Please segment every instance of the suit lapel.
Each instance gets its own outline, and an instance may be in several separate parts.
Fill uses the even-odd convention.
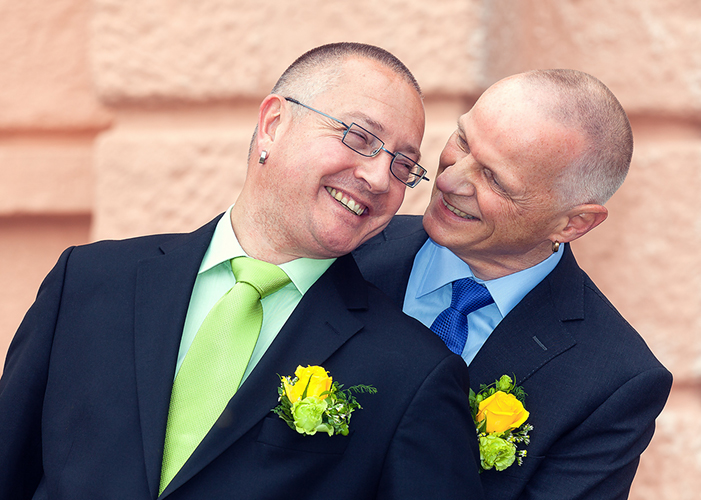
[[[175,367],[186,314],[193,285],[203,256],[210,242],[217,219],[190,235],[176,236],[161,248],[163,255],[141,261],[138,268],[135,298],[135,359],[137,390],[147,476],[151,495],[155,498],[159,486],[164,438]]]
[[[164,492],[163,498],[190,479],[267,416],[278,403],[277,389],[281,383],[278,375],[292,375],[298,365],[322,365],[347,341],[364,326],[352,313],[353,309],[367,309],[367,286],[350,255],[338,259],[320,279],[310,288],[249,377],[232,398],[222,416]]]
[[[521,384],[535,372],[550,361],[576,344],[574,337],[568,331],[566,322],[583,318],[583,278],[568,244],[559,265],[519,303],[502,321],[492,333],[469,366],[471,387],[477,392],[480,384],[490,384],[503,375],[516,376],[516,384]]]

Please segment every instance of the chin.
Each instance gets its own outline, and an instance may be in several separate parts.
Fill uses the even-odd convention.
[[[353,240],[347,239],[343,240],[335,239],[333,240],[328,240],[321,242],[321,252],[324,254],[318,258],[336,258],[349,253],[362,243]]]

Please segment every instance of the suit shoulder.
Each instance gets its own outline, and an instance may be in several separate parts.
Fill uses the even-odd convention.
[[[165,233],[148,235],[118,240],[103,240],[88,244],[75,247],[71,255],[71,259],[79,259],[84,263],[98,261],[108,265],[111,261],[125,263],[131,262],[135,264],[140,260],[159,255],[182,246],[190,246],[204,252],[209,244],[216,224],[221,217],[221,214],[207,224],[190,233]]]
[[[584,296],[584,320],[567,322],[569,328],[574,332],[578,343],[590,345],[591,349],[599,353],[595,357],[603,363],[610,363],[609,367],[615,367],[615,371],[626,371],[630,374],[635,374],[650,370],[657,370],[661,368],[666,371],[638,331],[631,325],[613,304],[594,283],[586,273],[582,271],[584,278],[583,282]]]
[[[127,265],[134,266],[143,259],[162,254],[160,247],[163,243],[182,236],[175,234],[159,234],[119,240],[102,240],[89,244],[77,246],[72,251],[67,265],[72,268],[98,266],[104,273],[114,266],[121,267]]]

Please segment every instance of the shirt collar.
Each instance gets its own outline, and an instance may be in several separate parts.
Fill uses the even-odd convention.
[[[234,232],[231,222],[231,216],[232,204],[218,222],[208,248],[203,258],[198,274],[204,273],[211,269],[236,257],[248,256],[241,246]],[[280,265],[279,267],[289,276],[291,281],[303,295],[331,265],[336,259],[321,259],[299,258]]]
[[[417,255],[417,261],[419,255],[423,254],[425,269],[417,290],[417,298],[432,292],[456,280],[468,277],[486,286],[499,310],[502,317],[506,316],[524,297],[552,271],[559,262],[564,251],[564,245],[560,245],[558,252],[554,253],[538,264],[524,270],[493,280],[482,280],[474,276],[468,264],[448,249],[439,245],[429,238]]]

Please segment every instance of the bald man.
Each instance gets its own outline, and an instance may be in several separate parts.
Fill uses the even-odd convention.
[[[569,243],[587,234],[607,218],[605,203],[623,182],[629,167],[634,143],[626,114],[612,93],[595,77],[573,70],[531,71],[504,79],[485,91],[470,111],[459,118],[458,126],[443,150],[429,206],[423,216],[396,216],[386,229],[353,253],[365,277],[391,296],[404,312],[437,331],[434,320],[451,305],[454,290],[469,282],[489,295],[483,306],[467,314],[460,342],[450,346],[468,365],[473,390],[509,374],[527,393],[525,405],[533,428],[522,467],[516,464],[503,471],[487,470],[480,476],[489,500],[626,499],[641,455],[653,436],[655,419],[665,404],[673,379],[637,334],[575,262]]]

